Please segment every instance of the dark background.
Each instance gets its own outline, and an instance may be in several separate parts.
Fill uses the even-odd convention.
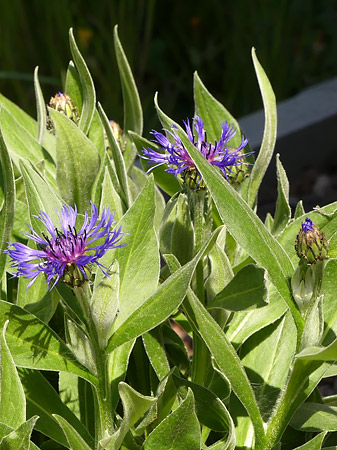
[[[119,78],[114,54],[113,27],[119,23],[119,35],[133,71],[144,109],[145,134],[158,125],[153,106],[153,93],[159,90],[159,104],[164,111],[178,122],[193,115],[192,74],[196,70],[210,92],[227,107],[234,116],[238,117],[263,107],[250,55],[252,45],[256,48],[258,57],[272,83],[278,101],[293,95],[308,86],[337,75],[337,35],[336,31],[337,1],[327,0],[320,2],[309,0],[209,0],[205,1],[177,0],[162,1],[158,0],[88,0],[84,1],[0,0],[0,91],[35,117],[35,103],[32,79],[34,67],[39,64],[40,80],[46,101],[61,88],[70,55],[68,40],[68,29],[73,26],[76,40],[93,76],[97,91],[97,96],[110,118],[122,123],[122,104]]]

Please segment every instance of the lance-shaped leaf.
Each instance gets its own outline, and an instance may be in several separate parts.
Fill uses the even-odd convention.
[[[122,218],[123,214],[123,204],[120,197],[117,192],[113,182],[113,179],[107,167],[105,167],[104,176],[102,185],[100,209],[102,210],[103,206],[108,207],[110,211],[114,211],[115,215],[114,217],[117,222]]]
[[[337,431],[337,408],[332,406],[310,402],[306,402],[301,405],[294,415],[290,423],[292,427],[298,430],[305,431],[317,432],[324,431],[330,431],[332,432]]]
[[[90,447],[76,430],[76,429],[71,426],[63,417],[56,414],[54,414],[54,418],[56,419],[63,431],[66,436],[70,450],[93,450],[93,447]]]
[[[24,182],[28,204],[31,223],[35,231],[40,234],[45,231],[45,227],[42,225],[41,221],[34,217],[42,211],[46,212],[54,223],[58,223],[59,219],[56,210],[60,210],[62,207],[62,201],[57,195],[46,181],[34,170],[30,164],[22,160],[20,163],[20,167]]]
[[[324,432],[316,436],[312,439],[306,443],[301,446],[296,448],[295,450],[320,450],[322,449],[322,445],[326,435],[326,433]],[[329,446],[330,450],[334,450],[334,449],[330,447]],[[325,449],[328,450],[328,448]]]
[[[62,371],[74,373],[96,385],[96,378],[92,376],[85,370],[78,365],[64,343],[53,331],[35,316],[15,305],[0,300],[0,326],[2,328],[7,319],[9,322],[6,333],[6,340],[16,366],[42,370]]]
[[[204,123],[207,134],[208,141],[211,142],[218,141],[222,130],[221,123],[226,121],[235,127],[236,130],[238,131],[231,141],[231,145],[234,147],[238,147],[241,143],[242,138],[240,129],[238,123],[226,108],[217,100],[212,96],[205,86],[196,72],[194,74],[194,93],[195,111],[197,115],[201,117]]]
[[[38,132],[38,136],[37,141],[38,139],[39,144],[43,145],[44,136],[46,129],[46,106],[41,88],[38,77],[38,65],[34,71],[34,87],[36,100],[37,110]]]
[[[139,195],[132,206],[126,213],[116,227],[121,226],[123,231],[129,234],[124,239],[129,244],[125,247],[106,254],[106,257],[102,257],[102,262],[106,267],[110,266],[113,258],[118,260],[120,277],[120,309],[114,324],[115,330],[156,290],[158,283],[160,264],[157,238],[154,229],[155,207],[155,192],[154,188],[153,177],[150,177]]]
[[[100,103],[98,103],[98,109],[101,120],[104,127],[105,131],[111,150],[115,168],[118,179],[118,184],[120,187],[119,194],[122,196],[128,208],[130,205],[130,195],[128,182],[127,173],[121,149],[113,133],[113,131],[106,115]]]
[[[157,289],[155,293],[151,296],[135,311],[131,314],[115,332],[108,343],[107,352],[111,351],[123,343],[135,338],[150,330],[165,320],[178,308],[184,297],[196,267],[199,261],[209,250],[213,246],[220,229],[216,229],[198,253],[191,261],[179,269],[172,275]]]
[[[194,162],[210,192],[221,218],[231,234],[236,240],[259,265],[267,270],[272,281],[291,311],[300,333],[303,328],[303,320],[297,307],[292,298],[289,287],[288,280],[293,273],[293,266],[288,256],[283,249],[248,205],[217,170],[217,169],[208,162],[189,140],[180,126],[177,127],[176,131]],[[167,121],[170,120],[157,106],[157,111],[160,117]]]
[[[231,344],[227,339],[223,331],[200,302],[191,289],[189,289],[187,297],[184,303],[185,311],[191,324],[200,335],[206,344],[215,360],[216,364],[229,381],[233,390],[246,409],[253,423],[257,439],[261,439],[264,434],[261,416],[257,404],[252,388],[241,362],[237,354]]]
[[[79,363],[88,368],[91,373],[97,375],[97,371],[95,361],[93,349],[90,341],[87,335],[83,331],[80,327],[71,320],[67,318],[66,321],[66,327],[67,341],[69,342],[69,346]]]
[[[26,401],[22,385],[13,359],[8,347],[5,336],[8,323],[6,320],[1,333],[0,344],[0,422],[9,426],[15,429],[21,425],[26,421]]]
[[[54,161],[55,155],[55,149],[53,145],[53,155],[49,154],[35,138],[21,126],[7,110],[3,109],[0,114],[1,124],[1,129],[3,137],[14,164],[19,167],[21,159],[28,159],[33,163],[42,167],[46,174],[48,181],[51,185],[55,185],[55,165]]]
[[[278,187],[278,195],[274,220],[273,222],[272,233],[278,235],[285,227],[290,219],[291,215],[291,209],[289,205],[289,184],[286,173],[281,163],[279,157],[279,153],[276,156],[277,173]]]
[[[128,62],[118,36],[118,28],[116,24],[114,31],[114,41],[116,57],[122,86],[124,106],[124,130],[131,130],[141,135],[143,130],[143,116],[140,99],[136,85]]]
[[[93,115],[95,110],[96,97],[94,85],[89,71],[85,62],[81,54],[80,53],[75,41],[72,28],[70,28],[69,33],[70,48],[75,65],[78,71],[79,77],[81,82],[82,100],[83,102],[79,124],[79,128],[83,131],[84,135],[88,133]]]
[[[5,266],[6,260],[6,256],[3,252],[7,247],[11,234],[14,221],[15,207],[15,190],[14,175],[11,161],[5,144],[1,134],[0,137],[0,170],[2,182],[2,187],[4,196],[4,200],[2,208],[0,212],[0,278],[1,280]]]
[[[260,150],[257,158],[255,162],[250,176],[248,198],[248,204],[252,207],[255,202],[259,187],[272,157],[276,140],[277,126],[277,120],[276,99],[270,83],[265,73],[256,56],[254,47],[252,50],[252,57],[263,101],[265,116],[265,124],[263,138]]]
[[[38,416],[34,416],[14,430],[9,434],[7,436],[3,437],[0,443],[0,450],[10,450],[27,449],[31,449],[33,448],[30,443],[30,437],[35,424],[38,419]]]
[[[200,426],[195,412],[194,397],[191,389],[189,389],[186,397],[176,410],[175,410],[161,422],[158,426],[148,437],[144,443],[144,450],[175,450],[178,448],[181,450],[200,450],[201,444]]]
[[[105,276],[95,288],[94,288],[90,303],[90,307],[92,319],[96,327],[100,348],[104,350],[111,335],[112,326],[119,308],[119,270],[118,261],[115,260],[109,270],[109,277]]]
[[[74,63],[70,60],[68,67],[66,75],[65,86],[65,92],[71,99],[77,109],[79,114],[81,114],[82,108],[82,90],[80,78],[78,72],[75,67]]]
[[[152,405],[156,402],[157,398],[142,395],[122,381],[119,385],[119,392],[123,407],[123,419],[116,433],[109,438],[102,440],[99,445],[110,450],[117,450],[121,448],[121,445],[125,436],[129,430],[145,413]]]
[[[68,421],[90,445],[93,445],[93,440],[86,428],[72,412],[61,400],[58,394],[43,375],[39,371],[24,369],[19,369],[19,371],[27,400],[27,412],[28,418],[35,415],[40,416],[35,428],[42,433],[63,445],[67,447],[67,441],[63,432],[58,423],[52,415],[57,413]],[[62,371],[62,375],[66,374]]]
[[[170,372],[170,367],[164,347],[163,338],[160,327],[157,327],[142,336],[144,347],[150,362],[159,380],[161,380]]]
[[[195,400],[196,413],[200,422],[201,423],[211,429],[220,432],[224,432],[228,433],[228,440],[235,448],[235,439],[234,424],[230,415],[225,406],[213,392],[203,386],[193,383],[174,374],[173,373],[172,378],[177,387],[180,387],[184,386],[190,388],[193,392]]]
[[[254,265],[250,264],[242,268],[222,291],[216,295],[214,299],[208,304],[208,309],[221,308],[233,311],[239,311],[266,306],[267,289],[265,283],[265,270]]]
[[[65,202],[70,205],[76,204],[79,212],[84,213],[90,205],[91,192],[92,186],[98,173],[100,164],[100,159],[96,148],[75,123],[68,119],[66,116],[55,110],[49,108],[49,113],[54,124],[56,133],[56,176],[58,188],[61,195]]]

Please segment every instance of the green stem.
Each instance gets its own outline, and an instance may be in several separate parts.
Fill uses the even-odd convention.
[[[97,333],[95,325],[92,319],[90,308],[91,291],[88,283],[86,283],[82,286],[73,290],[83,312],[86,322],[88,334],[92,345],[97,372],[98,382],[95,390],[96,394],[95,403],[95,417],[96,445],[102,439],[106,438],[114,432],[114,425],[111,392],[108,374],[108,357],[100,347]]]
[[[193,352],[192,375],[192,381],[197,384],[201,385],[205,385],[211,362],[208,349],[197,333],[193,333]],[[195,239],[195,254],[198,252],[204,243],[207,231],[207,225],[205,222],[205,197],[206,193],[203,191],[194,191],[191,193],[192,213],[194,225]],[[195,293],[202,304],[205,305],[206,301],[205,297],[204,274],[204,265],[202,260],[200,260],[196,268],[195,277]]]

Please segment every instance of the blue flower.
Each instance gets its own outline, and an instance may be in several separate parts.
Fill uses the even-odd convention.
[[[126,246],[119,243],[125,233],[121,232],[121,227],[117,230],[110,230],[114,222],[114,213],[109,213],[109,208],[104,208],[100,220],[97,207],[91,202],[92,210],[91,218],[86,211],[83,224],[78,232],[75,226],[77,217],[77,207],[63,206],[58,214],[60,225],[59,229],[54,225],[49,215],[42,211],[38,216],[33,216],[40,220],[47,230],[47,234],[42,232],[42,237],[30,226],[31,232],[24,235],[37,243],[37,249],[33,249],[24,244],[18,242],[10,244],[5,252],[12,258],[12,266],[17,270],[12,276],[17,277],[22,276],[31,280],[26,288],[32,285],[40,273],[45,273],[48,288],[53,281],[52,289],[61,278],[70,284],[69,280],[73,281],[72,287],[81,285],[88,277],[91,272],[91,266],[96,264],[106,276],[106,269],[98,260],[110,249]]]
[[[314,225],[311,219],[307,218],[306,218],[304,222],[302,224],[302,230],[306,233],[308,233],[310,231],[314,231]]]
[[[237,166],[248,165],[244,160],[250,153],[245,153],[242,151],[249,141],[243,137],[239,148],[233,148],[228,145],[229,141],[235,136],[236,132],[235,128],[226,122],[222,122],[222,132],[219,140],[212,143],[206,141],[206,132],[204,128],[204,123],[200,117],[195,116],[193,123],[195,131],[193,134],[189,119],[184,122],[187,135],[190,141],[200,152],[210,164],[218,166],[228,181],[230,175],[235,173],[233,169]],[[155,138],[155,142],[160,146],[160,152],[151,148],[143,148],[143,155],[139,156],[147,160],[149,165],[153,165],[148,172],[161,165],[167,165],[166,172],[171,173],[177,176],[181,174],[184,179],[187,173],[194,172],[196,175],[195,180],[199,186],[201,180],[201,176],[178,135],[175,130],[176,126],[172,125],[170,130],[165,130],[172,138],[172,142],[163,134],[153,130],[152,133]]]

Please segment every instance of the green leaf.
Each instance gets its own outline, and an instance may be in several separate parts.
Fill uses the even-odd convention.
[[[303,205],[302,200],[301,200],[297,203],[296,208],[294,215],[294,218],[295,220],[304,215],[305,215],[305,211]]]
[[[37,142],[15,119],[10,113],[3,109],[0,116],[1,124],[1,129],[3,136],[5,142],[14,164],[19,168],[22,159],[28,159],[33,163],[42,165],[45,170],[48,181],[51,185],[55,186],[55,165],[53,159],[55,156],[55,150],[53,157]]]
[[[337,280],[336,274],[337,272],[337,259],[331,259],[326,262],[323,273],[323,277],[321,291],[324,295],[323,302],[323,313],[325,325],[325,328],[322,341],[326,345],[330,344],[335,338],[337,334],[337,313],[336,302]]]
[[[137,88],[128,62],[118,36],[118,28],[116,24],[114,28],[114,41],[116,57],[121,81],[124,105],[124,125],[123,127],[125,131],[131,130],[141,135],[143,128],[143,116],[141,104]]]
[[[196,332],[201,336],[215,360],[218,367],[230,382],[233,390],[246,409],[254,425],[257,440],[261,439],[264,434],[262,419],[257,404],[253,391],[245,371],[237,354],[221,328],[207,311],[195,295],[190,288],[184,304],[185,312],[191,324]]]
[[[105,167],[104,178],[103,178],[101,198],[101,202],[100,211],[104,206],[109,208],[110,212],[114,211],[115,215],[114,219],[118,222],[122,218],[123,214],[123,207],[121,199],[116,190],[113,183],[112,178],[107,167]]]
[[[69,424],[67,420],[59,415],[55,414],[54,413],[54,418],[56,419],[63,431],[66,436],[70,450],[93,450],[93,447],[90,447],[76,430],[76,429]]]
[[[179,447],[179,450],[200,450],[201,443],[201,439],[199,423],[195,411],[193,392],[189,389],[186,397],[182,403],[165,419],[161,422],[157,428],[149,435],[144,443],[144,450],[175,450]]]
[[[234,126],[237,133],[230,142],[232,147],[238,147],[241,143],[242,137],[239,125],[235,119],[223,105],[213,97],[202,82],[196,71],[194,74],[194,93],[195,111],[196,115],[200,116],[204,123],[208,141],[211,142],[218,141],[222,131],[222,122],[227,121],[229,124]]]
[[[259,330],[273,323],[278,319],[286,312],[287,308],[286,304],[282,300],[279,294],[271,284],[268,291],[269,304],[261,308],[254,310],[236,313],[229,325],[226,331],[226,336],[235,346],[239,346],[244,342],[252,335]]]
[[[308,402],[302,404],[294,415],[290,423],[292,427],[298,430],[305,431],[311,431],[315,432],[326,431],[337,431],[337,408],[327,405]]]
[[[70,411],[79,419],[81,418],[80,409],[79,378],[78,376],[70,373],[64,372],[59,372],[59,381],[58,386],[59,396],[63,404],[67,406]],[[65,414],[60,414],[63,416]]]
[[[94,286],[94,288],[90,303],[91,316],[96,328],[99,343],[102,350],[104,350],[110,337],[111,337],[112,326],[118,312],[119,306],[119,269],[118,262],[116,259],[108,270],[109,277],[105,276],[98,285]]]
[[[83,213],[90,207],[91,189],[99,170],[100,160],[96,147],[91,142],[81,131],[78,126],[61,113],[53,109],[49,109],[49,113],[54,124],[56,132],[56,147],[57,151],[56,168],[56,177],[59,190],[62,197],[67,204],[72,205],[76,204],[79,212]]]
[[[190,213],[190,207],[187,195],[181,192],[169,200],[164,211],[162,222],[159,233],[160,239],[160,249],[162,254],[174,254],[182,265],[191,260],[194,254],[194,231]]]
[[[119,450],[125,436],[129,430],[145,413],[156,401],[156,398],[142,395],[124,382],[119,382],[119,392],[123,407],[124,412],[122,421],[119,428],[114,435],[107,440],[109,444],[108,449]],[[101,440],[100,444],[103,446],[105,442]]]
[[[7,247],[10,240],[14,222],[15,206],[15,186],[13,169],[9,154],[1,134],[0,135],[0,165],[1,181],[4,199],[0,213],[0,280],[1,280],[4,272],[6,261],[6,256],[3,252]]]
[[[10,320],[6,333],[6,340],[14,361],[17,366],[42,370],[63,371],[70,372],[82,377],[95,384],[97,380],[75,362],[74,358],[65,345],[53,331],[36,317],[19,307],[14,305],[0,300],[0,327],[3,327],[6,320]]]
[[[173,373],[172,378],[177,387],[185,387],[190,388],[193,392],[195,400],[196,413],[201,424],[215,431],[222,432],[229,432],[229,441],[235,444],[234,425],[230,415],[221,400],[210,390],[200,385],[191,382],[183,378],[179,377]]]
[[[252,57],[263,101],[265,114],[265,123],[263,139],[259,153],[250,175],[249,181],[248,204],[252,207],[255,203],[259,187],[272,157],[276,140],[277,128],[277,113],[275,96],[269,81],[255,54],[255,50],[253,47],[252,52]]]
[[[233,277],[233,271],[229,260],[227,255],[224,250],[225,246],[226,234],[226,230],[225,226],[221,232],[220,232],[216,243],[210,252],[208,256],[211,268],[210,273],[205,283],[205,286],[207,294],[207,300],[208,304],[212,301],[215,296],[224,289],[226,285],[230,282]]]
[[[38,137],[38,125],[36,121],[24,111],[20,108],[14,103],[5,97],[0,93],[0,104],[2,108],[7,110],[24,129],[34,138]],[[54,136],[49,133],[45,133],[44,140],[43,144],[47,151],[53,156],[55,152],[54,149]]]
[[[32,448],[30,441],[30,437],[35,424],[38,419],[38,416],[34,416],[14,430],[9,434],[2,439],[0,443],[0,450],[10,450],[27,449]]]
[[[153,329],[146,333],[142,336],[144,347],[150,362],[159,380],[161,380],[167,375],[170,370],[170,365],[169,365],[163,341],[163,337],[159,327]]]
[[[66,333],[68,345],[72,352],[75,356],[78,362],[84,366],[89,370],[91,374],[97,375],[97,370],[95,360],[93,347],[91,342],[89,338],[79,326],[74,322],[67,317],[65,321],[66,327]]]
[[[178,308],[184,297],[195,269],[199,261],[214,243],[219,230],[215,230],[211,236],[191,262],[182,267],[167,279],[141,306],[130,315],[116,331],[110,340],[106,351],[109,352],[126,342],[135,338],[150,330],[165,320]]]
[[[13,359],[7,344],[5,336],[8,324],[7,320],[3,327],[0,340],[0,418],[0,422],[16,429],[26,421],[26,402],[24,393],[20,379]]]
[[[156,290],[158,283],[160,265],[157,239],[154,231],[155,201],[153,177],[150,177],[148,181],[132,206],[126,213],[117,225],[122,227],[122,231],[130,234],[122,239],[128,246],[115,250],[105,257],[107,259],[102,258],[102,263],[107,267],[111,266],[112,258],[117,259],[119,263],[120,275],[120,309],[113,327],[115,330],[120,327],[131,314],[144,303],[145,300]]]
[[[120,187],[119,193],[125,202],[128,208],[131,204],[129,188],[126,169],[122,153],[118,143],[114,135],[108,119],[101,105],[98,102],[98,109],[101,120],[104,127],[105,131],[111,150],[117,177],[118,177],[118,184]]]
[[[254,265],[250,264],[242,268],[222,291],[216,295],[214,299],[208,304],[208,309],[219,308],[227,309],[233,311],[240,311],[249,309],[262,307],[266,305],[267,289],[265,283],[265,270]]]
[[[46,129],[46,106],[41,88],[38,77],[38,65],[34,72],[34,88],[35,92],[37,109],[38,131],[38,136],[37,140],[40,145],[43,145],[44,136]]]
[[[281,163],[279,158],[279,154],[277,154],[276,157],[277,172],[278,186],[278,195],[274,220],[272,230],[273,235],[278,235],[285,228],[289,221],[291,217],[291,209],[289,205],[289,183],[287,178],[286,173]]]
[[[22,160],[20,163],[20,167],[24,182],[29,209],[30,218],[32,226],[37,233],[45,232],[45,226],[34,216],[39,214],[42,211],[46,212],[54,223],[58,223],[59,219],[57,214],[56,209],[60,211],[62,207],[62,202],[47,182],[34,170],[30,164]]]
[[[320,347],[314,346],[306,348],[297,354],[297,358],[309,361],[333,361],[337,360],[337,338],[333,342],[326,347]]]
[[[286,383],[296,349],[296,330],[289,311],[281,319],[256,333],[251,338],[245,342],[240,351],[241,360],[250,379],[252,386],[254,386],[255,393],[263,419],[266,423],[276,404],[278,397]]]
[[[78,111],[79,115],[81,115],[83,100],[81,83],[79,75],[72,61],[70,61],[68,67],[66,75],[65,88],[65,92],[70,98],[74,104]]]
[[[108,370],[109,378],[111,381],[111,392],[113,409],[115,409],[120,399],[118,389],[119,383],[125,379],[126,373],[131,352],[135,342],[135,340],[132,340],[123,344],[111,352],[108,357]]]
[[[301,446],[296,448],[295,450],[319,450],[323,447],[322,446],[326,433],[320,433],[320,434],[316,436],[312,439]]]
[[[80,53],[75,41],[72,28],[70,28],[69,33],[70,48],[75,65],[78,72],[81,84],[81,88],[83,99],[83,103],[78,127],[83,131],[84,135],[88,133],[95,110],[96,97],[94,85],[89,71],[85,62],[81,54]]]
[[[85,427],[67,406],[63,403],[55,390],[41,373],[35,370],[19,369],[19,370],[27,401],[27,412],[28,418],[37,414],[40,418],[36,426],[36,429],[47,436],[65,446],[67,446],[67,440],[59,424],[52,415],[57,413],[69,422],[91,446],[94,443],[92,438]]]

